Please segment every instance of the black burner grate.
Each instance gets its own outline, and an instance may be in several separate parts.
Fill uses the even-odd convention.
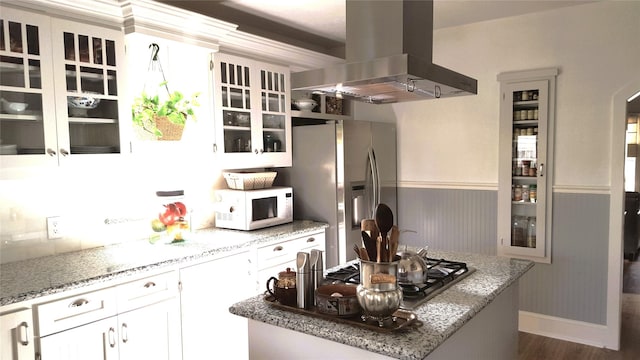
[[[467,263],[451,261],[443,259],[425,258],[428,268],[428,274],[426,283],[420,284],[400,284],[403,291],[403,307],[411,309],[430,299],[454,283],[475,270],[466,266]],[[326,279],[339,282],[360,284],[359,263],[353,263],[336,271],[331,272],[326,275]]]

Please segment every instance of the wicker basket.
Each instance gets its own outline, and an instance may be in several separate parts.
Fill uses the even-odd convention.
[[[278,172],[240,173],[233,173],[225,172],[223,174],[228,186],[230,189],[245,190],[262,189],[271,187]]]
[[[172,123],[167,117],[162,117],[156,116],[155,119],[156,123],[156,127],[162,132],[162,136],[158,137],[158,140],[171,141],[180,140],[184,129],[184,125],[176,124]]]

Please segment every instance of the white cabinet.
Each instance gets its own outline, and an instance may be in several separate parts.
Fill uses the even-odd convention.
[[[499,179],[498,204],[498,254],[549,263],[551,262],[551,239],[553,159],[553,137],[555,106],[555,80],[558,73],[556,68],[499,74],[498,79],[501,83]]]
[[[44,359],[58,359],[62,360],[79,359],[156,359],[181,360],[181,339],[177,273],[175,271],[148,277],[124,284],[49,302],[36,305],[39,342],[39,355]]]
[[[183,360],[196,360],[207,358],[248,359],[248,338],[247,319],[231,314],[228,309],[231,305],[254,295],[254,272],[250,252],[246,252],[182,268],[180,272],[183,346]]]
[[[74,158],[79,161],[88,154],[120,153],[121,129],[120,120],[127,115],[119,104],[119,95],[122,91],[120,62],[124,57],[123,33],[119,30],[70,21],[22,11],[2,6],[0,15],[3,35],[0,39],[0,95],[2,102],[0,109],[1,151],[3,166],[25,166],[41,164],[57,164],[67,162]]]
[[[288,240],[267,246],[261,247],[257,249],[257,264],[258,270],[256,284],[256,291],[260,293],[266,291],[266,284],[270,277],[278,277],[278,273],[284,271],[288,268],[295,272],[296,270],[296,258],[298,252],[305,252],[309,253],[313,248],[325,252],[325,236],[324,232],[320,232]],[[326,261],[326,257],[323,253],[323,268],[325,267]]]
[[[32,311],[28,308],[20,309],[0,315],[0,359],[5,360],[17,360],[34,359],[33,323],[32,316]]]
[[[222,169],[234,169],[291,166],[291,128],[289,71],[287,67],[268,64],[252,60],[216,52],[213,56],[213,65],[212,70],[215,117],[217,159]]]

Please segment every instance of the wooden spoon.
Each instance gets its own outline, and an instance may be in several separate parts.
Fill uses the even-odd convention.
[[[389,249],[389,253],[390,257],[389,261],[393,261],[398,249],[400,232],[397,226],[393,225],[391,229],[390,238]]]
[[[375,221],[380,233],[382,239],[381,250],[384,253],[381,257],[383,262],[389,261],[388,259],[389,251],[387,234],[393,225],[393,214],[390,208],[385,204],[381,203],[377,205],[375,212]]]

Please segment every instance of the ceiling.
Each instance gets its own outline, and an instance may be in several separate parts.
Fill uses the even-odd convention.
[[[233,23],[238,25],[239,30],[338,57],[344,57],[345,21],[345,0],[166,0],[158,0],[161,2]],[[591,2],[608,0],[434,0],[434,28],[439,29],[501,18],[551,10],[563,7],[580,5]]]

